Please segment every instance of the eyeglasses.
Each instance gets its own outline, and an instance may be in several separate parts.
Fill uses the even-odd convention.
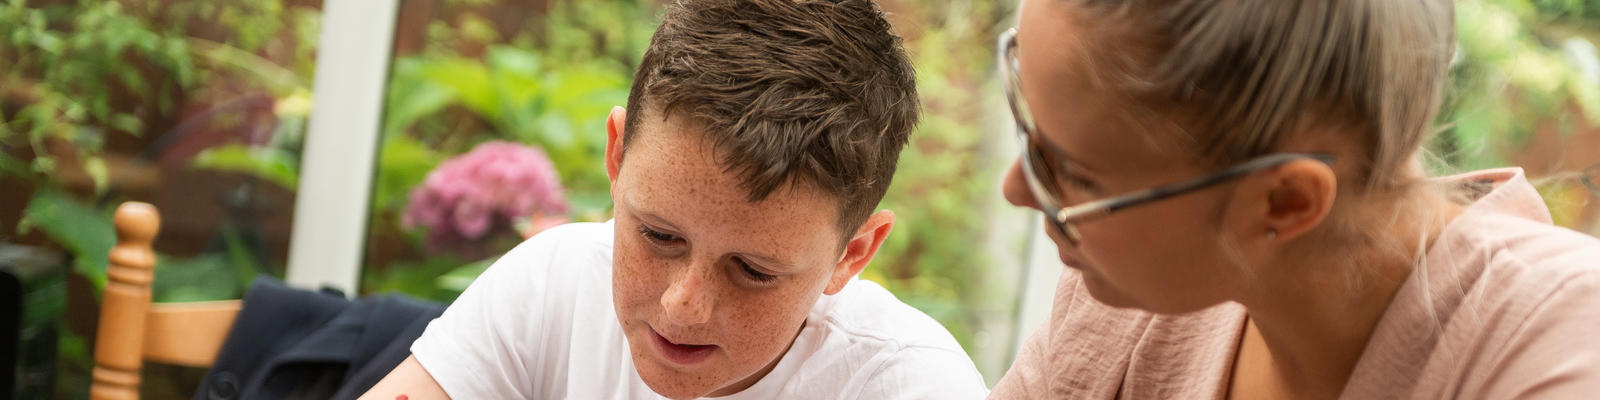
[[[1591,192],[1597,196],[1600,196],[1600,163],[1587,168],[1581,172],[1581,177],[1580,179],[1583,183]]]
[[[1004,92],[1013,114],[1024,149],[1021,156],[1024,175],[1031,193],[1050,222],[1074,247],[1082,240],[1075,225],[1094,218],[1101,217],[1135,206],[1173,197],[1206,188],[1259,171],[1302,159],[1310,159],[1333,165],[1335,157],[1328,154],[1288,153],[1274,153],[1258,157],[1211,174],[1188,180],[1070,206],[1061,199],[1059,180],[1053,171],[1066,169],[1064,165],[1052,166],[1046,163],[1039,134],[1029,108],[1021,94],[1019,68],[1016,53],[1016,31],[1014,27],[999,35],[997,57]]]

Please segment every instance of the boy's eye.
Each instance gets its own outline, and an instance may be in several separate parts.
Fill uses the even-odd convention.
[[[671,244],[682,240],[678,236],[657,231],[644,226],[640,226],[639,231],[646,239],[657,244]]]
[[[741,258],[734,258],[733,261],[737,263],[743,272],[748,277],[754,281],[764,283],[769,282],[777,278],[776,276],[762,272],[754,268],[748,263]]]

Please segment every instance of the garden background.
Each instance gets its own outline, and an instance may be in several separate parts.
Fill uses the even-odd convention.
[[[61,318],[53,390],[26,398],[84,399],[100,288],[105,284],[105,254],[113,242],[109,211],[122,200],[149,201],[164,211],[155,292],[157,302],[238,298],[255,275],[283,276],[311,95],[322,4],[316,0],[0,0],[0,234],[0,244],[50,249],[69,256],[70,273],[59,287]],[[611,106],[624,104],[632,72],[656,23],[657,2],[621,0],[408,0],[401,2],[386,93],[360,294],[396,292],[448,302],[494,258],[531,232],[556,221],[605,221],[611,211],[601,159],[604,148],[603,120]],[[896,210],[900,223],[865,276],[944,323],[971,354],[991,383],[1000,377],[1015,351],[1018,323],[1027,252],[1038,217],[1006,206],[999,196],[999,175],[1017,154],[1013,129],[994,78],[994,37],[1014,22],[1014,0],[881,0],[913,58],[925,112],[882,207]],[[1545,194],[1558,224],[1600,235],[1600,186],[1582,184],[1579,173],[1600,160],[1600,0],[1459,0],[1456,5],[1461,50],[1451,73],[1455,79],[1433,148],[1439,173],[1503,165],[1523,165]],[[187,398],[202,371],[156,365],[145,368],[146,398]],[[509,179],[541,187],[536,200],[502,201],[506,187],[448,185],[450,179],[426,180],[434,172],[462,179]],[[527,166],[522,170],[485,178],[466,172],[473,163]],[[473,152],[480,144],[514,142],[506,151]],[[482,205],[472,213],[455,212],[464,203]]]

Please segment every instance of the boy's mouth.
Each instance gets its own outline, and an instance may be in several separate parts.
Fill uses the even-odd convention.
[[[671,362],[685,366],[696,364],[708,358],[719,346],[712,345],[677,344],[662,336],[651,327],[650,331],[654,345],[658,353]]]

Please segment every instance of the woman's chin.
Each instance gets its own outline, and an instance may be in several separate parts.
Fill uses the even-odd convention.
[[[1117,308],[1138,308],[1135,302],[1123,293],[1113,288],[1102,279],[1095,274],[1085,271],[1082,275],[1082,281],[1092,298],[1105,305]]]

